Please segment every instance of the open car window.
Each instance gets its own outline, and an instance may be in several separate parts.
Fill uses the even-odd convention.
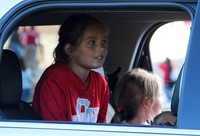
[[[104,22],[108,26],[110,30],[109,43],[109,51],[104,65],[104,69],[110,86],[111,93],[114,94],[116,84],[118,79],[131,67],[131,63],[137,61],[137,59],[133,60],[134,56],[139,57],[142,53],[137,49],[144,48],[140,43],[141,37],[147,38],[143,34],[145,30],[150,29],[152,25],[157,24],[157,20],[156,22],[154,18],[155,16],[161,23],[166,24],[170,21],[179,20],[186,20],[190,18],[188,14],[184,12],[181,12],[181,18],[175,18],[179,12],[173,14],[165,9],[163,9],[163,13],[161,15],[158,7],[157,12],[149,10],[148,12],[141,12],[145,9],[141,8],[141,9],[130,10],[123,12],[117,10],[104,12],[99,9],[99,11],[94,10],[89,12],[87,10],[84,12],[95,16]],[[32,73],[29,72],[30,78],[31,79],[29,91],[22,92],[22,100],[23,100],[29,103],[32,103],[35,87],[40,77],[46,68],[50,65],[54,63],[53,56],[53,52],[58,43],[58,30],[63,20],[69,15],[82,12],[79,10],[75,11],[71,10],[65,10],[61,7],[59,11],[56,7],[52,10],[42,11],[41,14],[33,13],[27,16],[25,19],[21,20],[19,24],[15,26],[15,31],[11,31],[10,38],[8,39],[4,48],[10,49],[14,51],[18,56],[20,58],[21,53],[20,49],[16,49],[17,47],[21,48],[22,52],[27,52],[26,42],[29,40],[26,36],[27,30],[28,32],[33,25],[36,33],[38,34],[37,39],[37,47],[35,51],[35,56],[30,56],[33,51],[23,54],[24,62],[28,70],[32,71]],[[19,45],[14,44],[16,44],[13,40],[16,33],[18,34]],[[154,53],[152,50],[151,54],[153,64],[156,58],[152,56],[158,54],[158,51]],[[51,18],[54,16],[59,16],[59,18],[54,21]],[[23,88],[27,83],[28,79],[22,82]],[[147,15],[153,15],[152,18],[146,18]],[[111,105],[115,108],[114,102],[111,100]],[[156,39],[164,38],[166,36],[162,36]],[[144,67],[149,62],[144,62]],[[40,22],[37,18],[43,18]],[[108,16],[104,16],[105,13]],[[140,14],[140,17],[137,16]]]
[[[189,36],[190,34],[191,22],[190,20],[187,20],[183,21],[177,21],[168,23],[158,28],[153,35],[150,41],[150,49],[151,59],[153,67],[153,72],[161,77],[163,85],[163,91],[165,99],[165,103],[163,108],[164,112],[166,110],[171,110],[171,102],[176,82],[181,69],[182,68],[185,61],[186,53],[188,46]]]
[[[172,94],[173,94],[173,88],[181,68],[185,62],[185,58],[188,47],[188,42],[190,34],[192,21],[193,21],[196,4],[192,3],[180,2],[185,4],[158,2],[152,3],[146,2],[142,3],[138,2],[98,2],[96,3],[91,1],[86,3],[78,1],[74,2],[66,2],[62,1],[52,1],[48,2],[46,1],[30,2],[23,5],[23,2],[17,6],[3,18],[1,30],[1,52],[6,49],[13,50],[18,56],[22,55],[25,60],[29,58],[27,55],[31,53],[21,54],[20,49],[25,51],[26,47],[23,40],[23,30],[28,31],[33,25],[37,35],[37,46],[34,58],[30,58],[31,59],[24,63],[27,65],[30,61],[34,62],[29,64],[34,66],[27,67],[28,71],[27,73],[28,77],[24,80],[22,76],[22,96],[20,99],[24,101],[31,107],[36,84],[44,71],[47,67],[54,63],[53,52],[58,43],[58,31],[60,26],[64,19],[70,15],[78,13],[85,13],[95,16],[107,25],[109,29],[108,55],[103,66],[103,70],[109,85],[111,97],[109,103],[108,117],[106,127],[114,129],[115,127],[133,129],[130,127],[142,128],[141,131],[145,128],[153,128],[150,133],[154,133],[159,128],[177,128],[177,126],[150,126],[142,125],[125,126],[128,124],[111,124],[110,121],[116,111],[113,96],[115,90],[116,84],[121,76],[126,72],[134,68],[143,68],[160,76],[163,80],[163,90],[165,90],[164,85],[164,74],[160,66],[168,57],[172,63],[170,81]],[[5,115],[3,119],[11,121],[16,120],[23,122],[25,120],[32,123],[35,122],[40,122],[49,124],[53,126],[59,124],[63,127],[64,124],[81,126],[85,124],[59,121],[47,121],[39,119],[34,120],[25,118],[10,118]],[[171,110],[170,107],[171,100],[165,102],[163,110]],[[20,44],[13,43],[13,38],[14,34],[18,35],[18,41]],[[95,124],[85,123],[92,126],[91,128],[96,132]],[[168,94],[164,91],[167,100]],[[100,124],[96,125],[103,125],[102,130],[104,131],[104,125]],[[178,113],[183,116],[184,113]],[[28,84],[30,88],[27,89]]]

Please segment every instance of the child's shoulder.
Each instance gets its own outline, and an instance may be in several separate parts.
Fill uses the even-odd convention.
[[[55,63],[46,68],[44,73],[49,74],[53,74],[51,75],[56,74],[60,74],[58,73],[63,74],[63,72],[68,70],[68,66],[67,68],[66,64],[60,63]]]
[[[100,71],[91,70],[91,73],[92,77],[93,77],[98,80],[102,80],[107,82],[106,79],[105,75],[99,72]]]

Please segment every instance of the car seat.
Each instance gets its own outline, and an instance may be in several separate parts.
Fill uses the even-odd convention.
[[[0,119],[10,119],[29,120],[36,120],[40,119],[28,103],[21,101],[22,89],[22,77],[20,64],[19,60],[17,56],[13,51],[6,49],[4,49],[2,53],[2,57],[0,65]]]
[[[183,69],[184,69],[184,65],[183,65],[179,73],[177,80],[175,84],[174,91],[172,98],[171,105],[171,111],[174,116],[177,116],[178,112],[179,99],[180,93],[181,88],[180,87],[182,79]]]

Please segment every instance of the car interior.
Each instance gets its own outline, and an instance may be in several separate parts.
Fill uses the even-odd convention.
[[[51,26],[60,25],[67,16],[77,13],[85,13],[96,17],[106,24],[109,29],[109,44],[107,57],[103,67],[111,92],[111,96],[110,100],[111,108],[115,109],[114,101],[112,95],[114,92],[116,84],[121,75],[127,71],[138,67],[154,72],[152,64],[151,55],[149,48],[151,38],[155,31],[161,26],[170,22],[179,21],[191,20],[190,15],[191,14],[184,10],[184,7],[159,5],[160,6],[148,5],[138,5],[109,7],[86,7],[70,7],[66,4],[56,3],[58,4],[35,6],[33,9],[30,5],[29,11],[24,9],[24,12],[16,13],[12,22],[8,22],[8,27],[3,25],[7,30],[7,34],[4,35],[4,41],[8,41],[10,36],[15,28],[29,26]],[[33,120],[38,120],[40,119],[31,108],[31,104],[21,101],[22,88],[21,71],[20,64],[15,54],[4,46],[3,55],[1,56],[0,79],[0,115],[2,119]],[[172,100],[172,111],[177,111],[173,114],[177,116],[178,102],[178,98],[179,82],[175,86],[176,97],[175,95]],[[50,52],[49,55],[54,56]],[[175,102],[177,106],[173,106]]]
[[[22,90],[22,77],[21,68],[19,60],[17,56],[13,51],[4,49],[3,52],[1,63],[0,72],[0,87],[1,85],[0,94],[0,118],[3,119],[11,119],[30,120],[37,120],[41,119],[39,117],[34,111],[29,104],[21,100]]]

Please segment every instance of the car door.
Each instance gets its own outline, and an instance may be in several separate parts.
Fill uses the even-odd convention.
[[[198,1],[198,5],[196,9],[196,13],[192,24],[191,33],[188,47],[184,70],[182,83],[181,88],[180,101],[178,115],[179,117],[177,122],[177,126],[181,128],[200,129],[200,125],[198,125],[200,120],[200,118],[198,114],[200,111],[200,107],[198,103],[199,97],[200,97],[200,93],[199,88],[200,88],[199,84],[200,70],[199,72],[200,66],[199,55],[200,45],[199,47],[200,41],[199,37],[200,25],[200,4]]]

